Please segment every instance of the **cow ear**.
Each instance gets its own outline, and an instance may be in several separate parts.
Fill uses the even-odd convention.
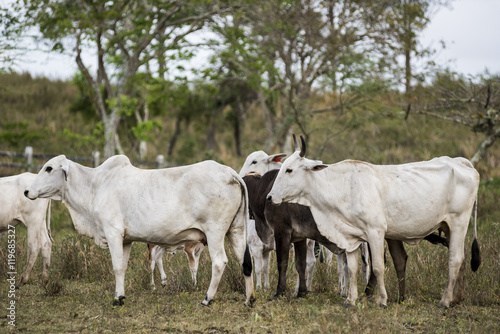
[[[285,155],[287,154],[281,153],[277,154],[275,154],[268,157],[268,161],[269,163],[274,162],[282,162],[282,159],[287,156]]]
[[[328,167],[327,165],[321,164],[320,165],[316,165],[311,168],[312,171],[319,171],[324,169]]]
[[[322,170],[328,167],[328,165],[323,164],[322,161],[315,161],[307,165],[307,170],[309,170],[314,172]]]
[[[69,164],[66,163],[61,166],[65,177],[66,182],[67,181],[67,177],[69,173]]]

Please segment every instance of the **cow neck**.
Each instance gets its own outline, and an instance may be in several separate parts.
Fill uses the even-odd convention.
[[[84,208],[89,207],[87,202],[92,199],[91,193],[93,175],[95,170],[70,161],[69,173],[67,180],[63,189],[62,200],[64,204],[73,208]]]

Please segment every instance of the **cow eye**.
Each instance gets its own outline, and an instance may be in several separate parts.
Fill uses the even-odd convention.
[[[255,160],[253,161],[252,161],[251,165],[256,164],[258,162]]]
[[[47,166],[45,170],[48,174],[49,173],[51,172],[53,168],[49,166],[48,167]]]
[[[286,169],[286,173],[292,173],[292,169]]]

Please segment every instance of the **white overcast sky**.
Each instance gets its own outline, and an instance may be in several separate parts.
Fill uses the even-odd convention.
[[[423,33],[421,40],[422,45],[439,49],[441,39],[445,42],[446,48],[438,53],[437,62],[463,74],[479,74],[488,69],[490,73],[500,73],[500,0],[453,0],[450,8],[442,8],[436,13],[427,29]],[[27,71],[36,76],[44,76],[54,79],[70,79],[77,69],[74,59],[60,55],[37,53],[28,54],[15,68],[16,71]],[[195,61],[204,61],[199,58]]]

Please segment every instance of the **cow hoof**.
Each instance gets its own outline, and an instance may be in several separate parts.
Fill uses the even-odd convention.
[[[438,307],[443,309],[447,309],[450,307],[441,302],[439,302]]]
[[[254,303],[256,300],[256,298],[255,297],[251,297],[250,300],[245,302],[245,306],[252,308],[253,308],[254,304]]]
[[[273,300],[278,300],[282,298],[283,298],[283,294],[275,294],[272,299]]]
[[[296,297],[297,299],[299,298],[303,298],[307,296],[308,292],[306,291],[304,292],[298,292]]]
[[[16,290],[19,290],[20,288],[19,284],[18,286],[17,284],[15,287]]]
[[[117,301],[117,299],[115,299],[113,300],[112,305],[113,307],[118,306],[122,306],[124,305],[124,301],[123,301],[125,298],[125,296],[119,296]]]
[[[201,305],[209,307],[207,306],[210,306],[213,302],[213,300],[207,300],[207,296],[201,303]]]
[[[354,305],[349,302],[350,301],[345,301],[343,304],[344,308],[349,309],[353,307]]]

